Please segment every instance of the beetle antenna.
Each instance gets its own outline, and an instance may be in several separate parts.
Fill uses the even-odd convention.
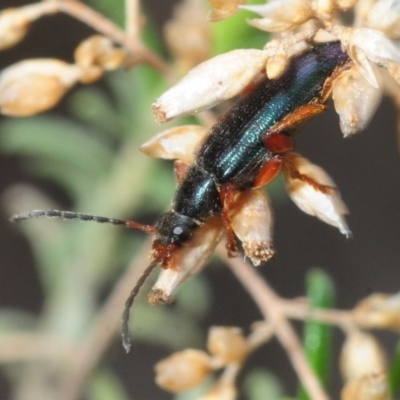
[[[125,303],[125,307],[123,312],[121,333],[122,339],[122,343],[126,353],[129,353],[131,346],[131,341],[129,333],[129,321],[130,309],[132,306],[134,300],[138,294],[141,288],[151,273],[153,269],[157,266],[159,262],[158,260],[155,260],[146,268],[134,287],[131,292]]]
[[[34,210],[32,211],[13,215],[9,220],[12,222],[17,222],[28,219],[37,218],[57,218],[65,220],[70,220],[75,219],[86,222],[89,221],[94,221],[100,223],[107,223],[113,225],[122,225],[128,228],[138,229],[143,231],[147,233],[156,233],[156,228],[149,225],[145,225],[138,223],[134,221],[111,218],[67,211],[51,210]]]

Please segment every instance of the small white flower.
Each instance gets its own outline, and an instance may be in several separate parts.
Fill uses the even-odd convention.
[[[232,228],[236,235],[242,243],[246,256],[250,258],[255,266],[258,266],[261,262],[269,260],[275,253],[272,243],[272,230],[273,220],[271,208],[269,200],[266,194],[260,189],[256,189],[240,193],[236,200],[231,215]]]
[[[6,115],[19,116],[29,116],[52,108],[64,95],[81,77],[81,70],[77,67],[55,59],[32,59],[17,63],[3,70],[0,74],[0,112]]]
[[[347,336],[341,352],[340,361],[341,374],[346,382],[353,381],[361,378],[366,375],[374,373],[379,373],[386,370],[387,366],[386,356],[383,349],[378,341],[373,335],[359,331],[351,331]]]
[[[381,100],[382,94],[381,90],[371,85],[361,74],[357,68],[352,68],[349,72],[345,73],[336,80],[333,85],[333,98],[336,111],[340,117],[340,123],[341,129],[345,137],[362,131],[367,125],[375,112]]]
[[[182,79],[161,96],[153,105],[153,111],[155,119],[159,122],[165,122],[173,118],[199,112],[223,101],[231,98],[243,91],[253,80],[258,73],[262,71],[265,65],[267,57],[263,50],[249,49],[245,50],[235,50],[215,57],[198,65],[194,68]]]
[[[151,304],[164,303],[169,303],[173,301],[174,295],[179,285],[201,270],[205,265],[213,253],[224,231],[222,221],[220,217],[211,217],[199,228],[194,232],[193,236],[188,244],[174,251],[171,257],[168,268],[162,270],[149,296],[149,300]]]
[[[140,147],[140,151],[152,157],[164,159],[174,159],[183,161],[187,163],[192,163],[195,156],[194,151],[199,144],[206,136],[208,132],[207,128],[197,125],[185,125],[171,128],[156,135],[146,142]]]
[[[366,10],[364,17],[363,26],[380,31],[385,34],[388,38],[395,39],[400,39],[400,0],[379,0]]]
[[[282,32],[293,28],[305,22],[311,18],[313,14],[311,7],[310,1],[306,0],[272,0],[267,3],[260,5],[251,5],[241,6],[239,7],[259,14],[264,18],[260,19],[252,19],[248,21],[250,25],[252,25],[262,30],[270,32]]]
[[[11,47],[23,40],[29,30],[31,22],[44,15],[56,12],[58,6],[53,2],[48,1],[44,2],[40,2],[22,7],[5,9],[0,12],[0,51]]]
[[[155,381],[158,386],[173,393],[177,393],[191,389],[201,384],[211,371],[211,359],[208,354],[202,351],[192,349],[188,349],[183,351],[177,352],[162,360],[157,363],[154,368],[156,373]]]
[[[378,83],[370,62],[375,63],[379,65],[388,66],[391,62],[400,63],[400,49],[389,39],[382,33],[372,29],[364,28],[350,28],[335,26],[332,30],[339,38],[352,59],[359,67],[361,72],[364,76],[373,86],[378,87]]]
[[[304,212],[310,215],[315,216],[326,223],[338,228],[343,235],[350,236],[351,234],[344,217],[348,212],[347,208],[341,199],[338,191],[333,181],[324,170],[296,153],[290,153],[285,156],[283,167],[287,192],[296,205]],[[322,190],[309,182],[312,181],[320,186],[324,186],[327,190]],[[298,174],[302,175],[308,179],[299,179]]]
[[[247,341],[241,329],[236,327],[215,326],[210,328],[207,340],[207,348],[210,354],[222,361],[223,365],[236,362],[242,362],[248,354],[250,349]]]

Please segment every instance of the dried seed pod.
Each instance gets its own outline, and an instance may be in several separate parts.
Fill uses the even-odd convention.
[[[313,14],[310,1],[306,0],[272,0],[265,4],[257,5],[241,6],[240,8],[255,12],[264,17],[260,19],[252,19],[248,21],[250,25],[254,26],[259,29],[269,32],[280,32],[292,29],[312,18]]]
[[[240,363],[249,354],[249,346],[246,339],[243,334],[241,329],[236,327],[216,327],[218,326],[210,328],[208,336],[207,345],[208,351],[214,356],[221,360],[225,364],[236,362]]]
[[[341,371],[343,378],[346,382],[355,381],[367,375],[380,373],[387,370],[387,365],[386,356],[382,348],[377,340],[373,335],[359,331],[352,331],[347,336],[341,352],[340,363]]]
[[[185,125],[171,128],[156,135],[146,142],[140,147],[140,151],[152,157],[164,159],[174,159],[186,162],[187,163],[192,163],[195,157],[194,153],[196,148],[206,136],[208,131],[205,127],[197,125]]]
[[[270,58],[267,63],[266,68],[266,72],[269,79],[274,79],[278,78],[284,73],[290,62],[290,58],[286,55],[282,54],[277,54],[277,55]]]
[[[382,0],[380,1],[376,1],[365,10],[363,26],[380,31],[385,34],[388,38],[396,40],[396,39],[400,39],[400,9],[399,4],[397,0]]]
[[[168,21],[164,28],[164,35],[167,45],[175,60],[179,72],[185,73],[190,69],[209,58],[211,54],[211,31],[210,26],[205,17],[207,10],[204,0],[185,0],[174,8],[173,20]]]
[[[256,267],[262,262],[267,261],[276,254],[272,244],[272,227],[273,221],[272,212],[269,200],[266,194],[260,189],[240,193],[237,198],[233,207],[231,216],[232,228],[236,235],[242,243],[246,256],[250,258]]]
[[[199,397],[199,400],[236,400],[238,395],[237,390],[233,383],[231,382],[219,381],[208,391],[204,394]]]
[[[335,9],[335,7],[334,0],[313,0],[311,4],[314,12],[317,17],[318,18],[326,22],[330,22],[332,20]]]
[[[367,328],[389,329],[400,333],[400,294],[390,295],[380,293],[376,293],[359,302],[353,311],[354,319],[358,325]]]
[[[80,78],[81,72],[79,68],[56,59],[37,59],[23,61],[13,65],[2,71],[0,75],[0,109],[2,114],[14,116],[27,116],[48,110],[58,103],[64,95]]]
[[[348,382],[343,389],[341,395],[341,400],[390,400],[391,398],[389,386],[385,372],[366,375],[354,381]]]
[[[175,292],[179,285],[202,269],[211,256],[221,237],[223,232],[223,224],[220,217],[213,217],[208,219],[206,223],[196,230],[189,244],[178,249],[172,254],[169,268],[162,270],[149,296],[149,300],[151,304],[162,303],[171,303]]]
[[[239,5],[247,4],[247,0],[208,0],[208,2],[212,8],[208,15],[208,20],[215,22],[225,19],[235,14],[239,9]]]
[[[0,50],[3,50],[12,47],[24,39],[29,29],[31,22],[45,14],[56,12],[56,4],[49,2],[41,2],[39,3],[16,8],[9,8],[5,9],[0,12]]]
[[[343,235],[350,236],[351,234],[344,217],[348,212],[347,208],[341,199],[338,191],[333,181],[323,169],[296,153],[288,153],[283,164],[283,168],[287,192],[296,205],[305,213],[312,215],[329,224],[338,228]]]
[[[183,351],[172,354],[167,358],[158,362],[155,366],[156,377],[155,380],[157,385],[166,390],[175,393],[182,392],[193,388],[199,385],[209,374],[211,370],[210,365],[210,358],[205,352],[191,349],[188,349]]]
[[[400,49],[396,46],[394,42],[389,39],[382,33],[373,29],[363,28],[350,28],[338,26],[334,26],[331,32],[338,36],[342,44],[365,78],[369,83],[375,87],[379,86],[374,72],[369,62],[372,62],[387,67],[391,62],[400,63]]]
[[[122,67],[127,57],[126,51],[114,45],[110,39],[101,35],[93,35],[81,42],[75,50],[74,54],[74,58],[76,62],[82,69],[95,66],[95,67],[99,67],[104,70],[113,70]]]
[[[364,78],[355,66],[348,72],[340,76],[333,84],[333,98],[336,111],[340,117],[340,123],[341,129],[345,137],[362,131],[367,125],[375,112],[381,100],[382,94],[381,90],[373,86]]]
[[[245,50],[235,50],[215,57],[202,63],[193,69],[182,79],[161,96],[153,105],[153,113],[157,123],[165,122],[173,118],[199,112],[223,101],[231,98],[238,94],[248,86],[259,72],[263,70],[266,62],[266,55],[264,51],[253,49],[247,49]]]

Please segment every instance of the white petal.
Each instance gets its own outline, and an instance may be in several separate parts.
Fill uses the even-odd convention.
[[[281,3],[284,3],[284,0],[279,1],[273,0],[272,0],[267,3],[263,4],[249,5],[240,5],[239,8],[242,9],[257,13],[261,16],[266,17],[268,17],[279,8]]]
[[[237,95],[249,85],[255,77],[264,67],[267,60],[267,54],[261,50],[251,49],[245,49],[241,50],[235,50],[215,57],[200,64],[189,72],[185,77],[161,96],[153,105],[153,111],[155,118],[158,122],[164,122],[176,117],[196,113]]]
[[[198,272],[204,267],[214,251],[224,231],[222,220],[218,217],[212,217],[206,221],[204,225],[196,230],[193,236],[188,244],[178,249],[172,254],[170,268],[162,270],[149,296],[149,300],[152,304],[161,303],[170,303],[173,299],[175,293],[179,285]]]
[[[258,266],[261,262],[269,260],[275,253],[272,243],[272,229],[273,219],[269,199],[262,189],[258,189],[241,192],[232,211],[232,227],[236,235],[242,243],[246,256],[250,258],[255,266]]]
[[[400,62],[400,51],[391,40],[390,40],[382,33],[376,31],[372,29],[361,28],[359,29],[355,29],[353,35],[352,44],[356,46],[367,54],[372,61],[378,60],[386,60],[391,61]]]
[[[140,147],[140,151],[152,157],[166,159],[174,159],[183,161],[187,163],[192,163],[194,159],[194,152],[196,148],[202,140],[206,136],[208,131],[205,127],[197,125],[186,125],[171,128],[156,135],[146,142]]]
[[[367,15],[365,24],[370,28],[378,30],[382,32],[387,36],[392,39],[396,39],[400,38],[400,0],[380,0],[375,3],[373,7],[369,9]]]
[[[273,1],[263,5],[258,5],[240,6],[240,8],[255,12],[265,17],[261,19],[254,19],[247,22],[260,29],[271,32],[277,32],[284,31],[301,24],[312,17],[312,12],[310,2],[306,0],[280,0],[278,1]]]
[[[351,135],[363,130],[368,124],[379,104],[381,99],[381,90],[374,87],[367,82],[357,69],[353,68],[351,71],[343,75],[336,80],[333,85],[333,97],[335,108],[340,117],[341,130],[345,136]]]
[[[296,25],[290,22],[286,22],[276,21],[272,19],[268,18],[262,18],[260,19],[251,19],[247,20],[248,24],[258,29],[268,32],[282,32],[287,31],[291,29]]]
[[[324,170],[296,153],[290,153],[285,160],[283,167],[287,191],[289,195],[294,202],[301,210],[310,215],[315,216],[326,223],[338,228],[343,235],[350,236],[351,234],[344,217],[348,212],[347,208],[341,199],[333,181]],[[319,190],[307,182],[296,178],[292,177],[292,171],[294,167],[300,174],[306,175],[320,185],[329,186],[336,189],[331,189],[326,192]]]

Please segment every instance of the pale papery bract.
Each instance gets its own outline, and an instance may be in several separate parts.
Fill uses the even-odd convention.
[[[349,237],[351,234],[344,217],[348,212],[347,208],[341,198],[337,188],[333,181],[323,169],[296,153],[291,153],[286,156],[286,162],[283,163],[283,170],[285,179],[286,189],[290,197],[293,201],[303,212],[316,217],[326,223],[338,228],[341,233]],[[293,167],[300,174],[304,175],[313,180],[316,184],[324,186],[325,190],[319,188],[314,186],[310,183],[292,175]]]
[[[337,112],[340,118],[340,125],[342,133],[346,137],[364,130],[373,116],[380,103],[382,95],[382,90],[371,85],[363,76],[357,68],[352,68],[351,70],[342,75],[334,82],[332,95],[336,112]]]
[[[348,333],[341,351],[340,360],[340,367],[343,378],[345,382],[350,382],[361,378],[365,375],[380,373],[387,370],[387,357],[382,347],[376,338],[372,334],[357,330],[355,330]]]
[[[375,373],[369,374],[362,377],[353,381],[346,383],[341,393],[341,400],[391,400],[392,398],[387,375],[384,371]]]
[[[263,69],[267,59],[266,54],[262,50],[250,49],[236,50],[223,54],[217,56],[200,64],[194,68],[182,79],[163,94],[153,105],[153,113],[157,122],[165,122],[176,117],[196,113],[209,108],[223,101],[231,98],[243,91]]]
[[[173,255],[171,256],[169,268],[162,270],[158,278],[149,295],[149,300],[152,304],[161,303],[171,303],[177,289],[181,284],[204,268],[209,259],[213,253],[223,234],[223,224],[220,216],[210,218],[200,227],[195,231],[191,239],[190,243],[174,251]]]

